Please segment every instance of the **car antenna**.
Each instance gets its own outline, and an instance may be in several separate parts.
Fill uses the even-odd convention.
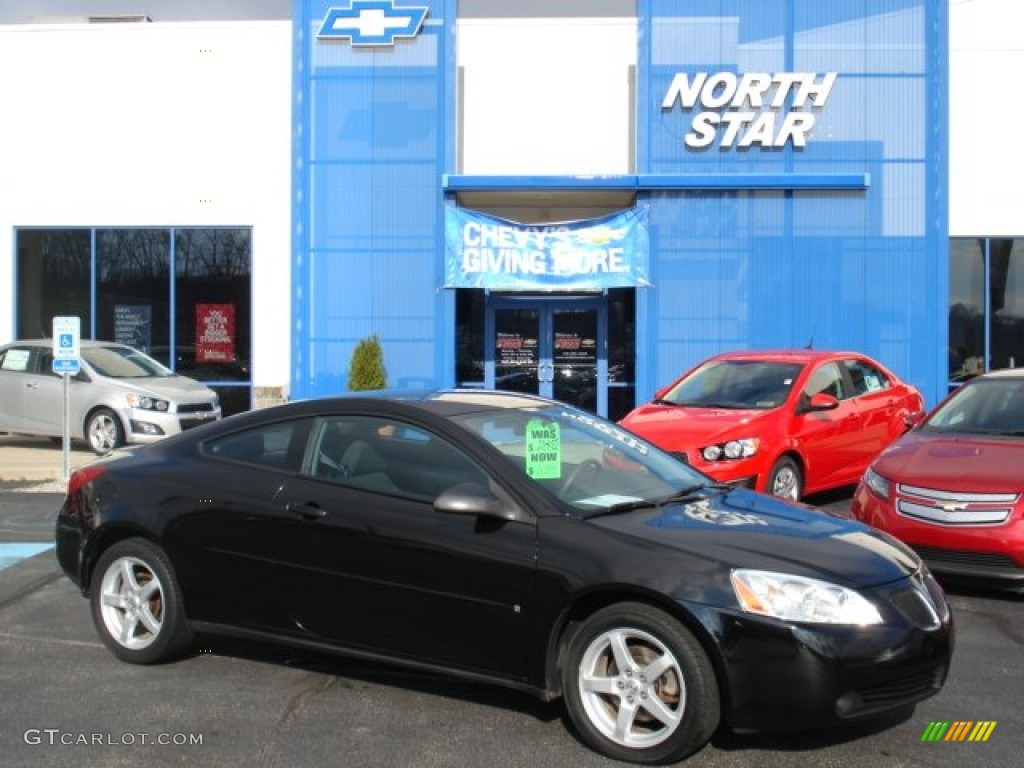
[[[805,346],[804,348],[809,350],[813,349],[814,338],[816,331],[812,332],[811,336],[808,342]]]

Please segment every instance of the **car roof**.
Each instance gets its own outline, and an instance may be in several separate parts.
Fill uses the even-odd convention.
[[[1024,378],[1024,368],[1010,368],[988,371],[973,378],[972,380],[989,379],[1019,379]]]
[[[54,342],[52,338],[39,338],[35,339],[30,339],[16,340],[2,346],[21,346],[44,347],[52,347]],[[122,343],[110,341],[81,339],[79,343],[80,347],[97,347],[130,346]]]
[[[765,349],[739,350],[722,353],[711,358],[713,360],[754,360],[774,362],[787,362],[804,364],[817,361],[850,357],[857,358],[865,358],[865,354],[849,351],[811,349],[803,348],[780,348],[776,349]]]
[[[379,390],[348,392],[343,394],[293,401],[277,408],[292,410],[296,414],[310,414],[335,410],[350,410],[362,407],[393,411],[397,414],[403,410],[421,410],[448,417],[474,412],[517,409],[540,409],[562,404],[543,397],[515,392],[475,389],[392,388]]]

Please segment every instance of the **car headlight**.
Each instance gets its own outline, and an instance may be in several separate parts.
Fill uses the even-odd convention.
[[[130,394],[125,398],[131,407],[146,410],[167,411],[169,407],[168,401],[143,395]]]
[[[889,499],[890,484],[888,480],[876,472],[873,468],[869,467],[865,472],[863,476],[862,481],[866,487],[870,489],[875,495],[883,499]]]
[[[732,440],[719,444],[710,445],[701,449],[701,454],[705,461],[712,462],[724,459],[733,460],[751,457],[757,453],[759,445],[759,438],[743,438],[745,439]]]
[[[787,574],[747,569],[736,569],[731,574],[732,588],[743,611],[790,621],[833,624],[870,625],[882,623],[882,618],[875,606],[857,592],[825,581]]]

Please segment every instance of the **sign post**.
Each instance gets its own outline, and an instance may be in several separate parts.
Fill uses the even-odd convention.
[[[61,376],[63,381],[63,428],[62,435],[63,457],[63,479],[66,483],[70,476],[70,377],[77,374],[80,369],[80,318],[76,316],[54,316],[52,326],[53,350],[53,372]]]

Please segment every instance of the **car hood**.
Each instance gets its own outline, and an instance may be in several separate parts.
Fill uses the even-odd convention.
[[[736,438],[748,437],[757,432],[761,424],[772,417],[774,410],[713,408],[665,405],[652,403],[638,407],[621,421],[621,425],[656,444],[669,449],[678,449]]]
[[[206,397],[212,397],[214,393],[205,385],[192,379],[177,375],[170,376],[115,379],[106,381],[115,381],[121,386],[141,394],[154,395],[173,400],[179,400],[183,398],[194,400]]]
[[[743,489],[714,493],[690,502],[669,504],[663,507],[594,517],[589,522],[616,532],[684,552],[693,557],[716,561],[726,568],[754,568],[821,579],[852,588],[869,588],[899,580],[915,572],[919,566],[918,558],[907,548],[888,535],[855,521],[804,505],[791,503]]]
[[[915,430],[907,434],[884,451],[875,461],[874,468],[885,477],[904,484],[954,491],[986,493],[1020,493],[1024,487],[1021,478],[1021,469],[1024,465],[1024,439],[1012,437],[957,436]]]

